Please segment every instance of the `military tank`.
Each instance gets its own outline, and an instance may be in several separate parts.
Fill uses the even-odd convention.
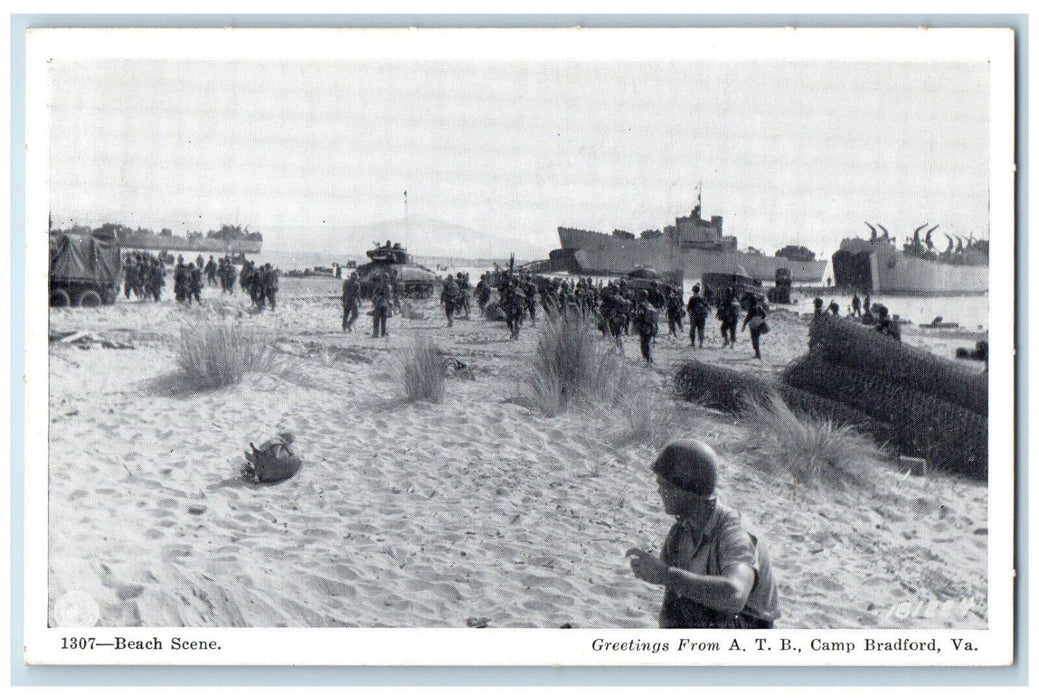
[[[356,268],[360,284],[362,298],[370,298],[376,281],[384,273],[389,274],[391,281],[395,281],[398,291],[402,296],[416,298],[427,298],[433,295],[435,286],[436,277],[433,271],[421,265],[414,263],[413,257],[399,244],[388,241],[384,244],[375,243],[375,248],[365,253],[371,261]]]

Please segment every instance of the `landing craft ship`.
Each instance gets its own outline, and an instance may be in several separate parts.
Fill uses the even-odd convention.
[[[709,221],[701,218],[701,207],[698,203],[688,217],[677,217],[674,226],[666,226],[663,231],[644,231],[637,239],[633,233],[616,230],[611,234],[563,227],[558,228],[562,248],[550,252],[553,270],[585,274],[617,274],[640,266],[664,270],[682,269],[686,279],[700,279],[704,273],[739,272],[758,279],[773,279],[778,268],[789,269],[794,282],[817,283],[822,279],[826,266],[826,260],[815,260],[815,254],[801,246],[787,246],[771,257],[753,248],[739,251],[736,237],[722,235],[722,216],[712,216]]]
[[[933,248],[932,234],[939,226],[929,228],[922,241],[920,233],[928,224],[919,227],[899,251],[894,239],[882,225],[873,226],[866,222],[872,233],[868,240],[860,237],[845,239],[832,258],[835,281],[838,287],[860,293],[895,293],[917,295],[987,294],[989,285],[988,240],[975,240],[972,235],[965,241],[957,235],[957,243],[946,233],[947,247],[942,253]],[[883,230],[883,235],[878,235],[877,228]]]

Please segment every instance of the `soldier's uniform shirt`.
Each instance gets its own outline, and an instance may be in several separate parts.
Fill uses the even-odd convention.
[[[751,567],[755,574],[754,583],[742,613],[770,625],[780,617],[778,594],[769,556],[762,543],[744,529],[738,512],[716,501],[714,510],[701,536],[697,539],[682,521],[676,522],[669,532],[662,549],[661,557],[666,564],[695,574],[719,576],[732,564],[742,562]],[[682,627],[683,607],[693,602],[666,588],[661,618],[661,626]]]

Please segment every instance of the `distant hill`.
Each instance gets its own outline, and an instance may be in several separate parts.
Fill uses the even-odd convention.
[[[372,248],[374,242],[390,240],[403,243],[414,256],[424,258],[507,260],[510,254],[514,253],[518,261],[548,257],[548,247],[542,248],[524,238],[502,234],[489,234],[435,219],[409,219],[406,227],[404,218],[357,225],[336,225],[274,226],[267,229],[267,243],[271,249],[323,252],[363,260],[365,251]]]

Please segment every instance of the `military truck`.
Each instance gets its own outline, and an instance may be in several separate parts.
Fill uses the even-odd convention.
[[[390,279],[396,281],[397,288],[402,296],[417,298],[427,298],[433,295],[436,281],[436,273],[421,265],[415,264],[412,256],[398,243],[386,241],[385,245],[376,244],[375,248],[366,252],[371,261],[356,268],[359,280],[362,298],[370,298],[376,282],[383,273],[390,274]]]
[[[114,237],[96,233],[88,235],[60,233],[50,237],[49,306],[65,306],[94,307],[115,302],[122,273],[121,247]]]

